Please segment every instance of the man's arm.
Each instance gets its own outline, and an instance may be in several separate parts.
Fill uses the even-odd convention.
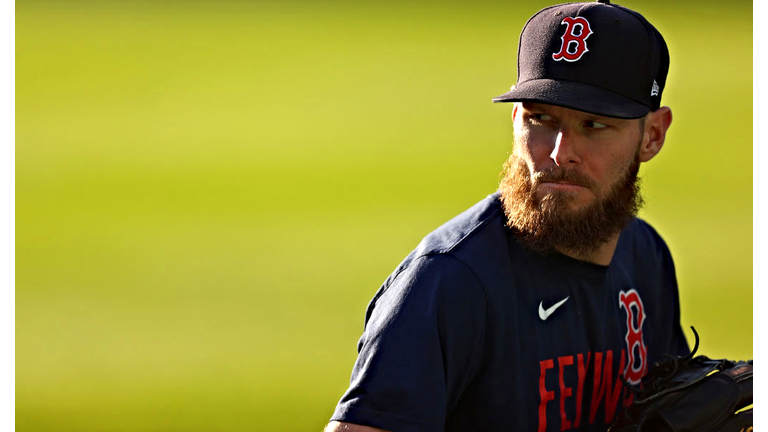
[[[330,420],[371,427],[362,429],[333,428],[329,431],[367,432],[385,430],[401,432],[439,432],[445,430],[445,423],[482,363],[486,316],[486,302],[484,290],[472,269],[461,261],[451,256],[439,254],[419,257],[395,276],[391,282],[376,296],[369,309],[364,332],[358,343],[358,355],[350,380],[350,386],[339,402]]]
[[[366,426],[343,422],[333,421],[328,424],[328,425],[324,430],[324,432],[389,432],[382,429]]]

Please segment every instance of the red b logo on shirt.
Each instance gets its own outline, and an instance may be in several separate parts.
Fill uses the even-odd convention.
[[[638,384],[641,380],[646,371],[647,365],[647,348],[644,343],[643,339],[642,330],[643,323],[646,318],[642,301],[638,293],[634,288],[627,292],[621,291],[619,295],[619,304],[621,308],[624,308],[627,314],[627,332],[625,336],[625,340],[627,344],[627,351],[628,359],[624,375],[625,379],[631,384]]]
[[[569,62],[574,62],[580,59],[584,53],[589,51],[586,44],[586,39],[593,33],[587,20],[582,17],[567,17],[562,20],[561,25],[564,24],[567,26],[564,34],[561,38],[562,44],[559,52],[553,54],[552,56],[555,61],[565,60]]]

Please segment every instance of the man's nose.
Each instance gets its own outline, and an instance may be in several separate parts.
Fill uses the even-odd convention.
[[[563,167],[575,165],[581,163],[581,159],[576,151],[574,139],[573,135],[573,131],[567,130],[563,128],[558,133],[555,142],[554,148],[549,157],[554,161],[557,166]]]

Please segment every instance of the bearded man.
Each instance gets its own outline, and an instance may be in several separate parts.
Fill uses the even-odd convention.
[[[642,203],[638,183],[638,166],[659,154],[672,119],[671,109],[660,104],[669,65],[669,53],[661,34],[637,12],[604,2],[563,4],[541,10],[528,21],[519,40],[517,85],[494,102],[513,102],[514,150],[505,165],[500,190],[428,235],[386,280],[369,305],[350,386],[335,409],[328,431],[526,431],[605,430],[633,399],[623,383],[638,384],[652,362],[662,359],[664,354],[683,355],[689,351],[679,323],[679,302],[673,261],[663,240],[649,225],[635,217]]]

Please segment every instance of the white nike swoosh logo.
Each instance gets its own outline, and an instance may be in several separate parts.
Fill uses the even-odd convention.
[[[545,310],[543,307],[543,302],[540,302],[539,309],[538,311],[540,319],[543,321],[547,320],[550,315],[558,308],[568,300],[569,296],[562,300]]]

